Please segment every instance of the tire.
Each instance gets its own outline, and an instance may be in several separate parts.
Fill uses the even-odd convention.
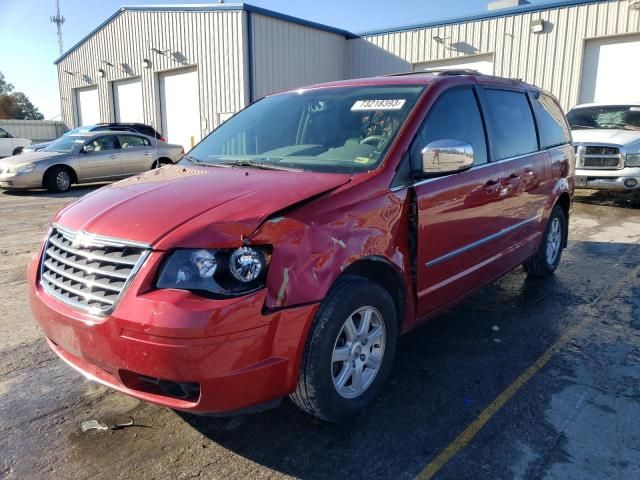
[[[12,155],[18,155],[22,153],[24,147],[17,147],[13,150]]]
[[[552,275],[558,267],[561,258],[564,240],[564,237],[567,231],[567,223],[566,216],[563,209],[557,204],[552,211],[548,221],[546,229],[537,252],[526,260],[523,264],[523,268],[529,275],[537,277],[546,277]]]
[[[634,190],[632,194],[631,200],[631,204],[632,206],[640,208],[640,188]]]
[[[59,167],[54,167],[47,171],[43,182],[45,187],[49,192],[56,193],[62,193],[66,192],[70,189],[73,178],[71,173],[67,167],[57,166]]]
[[[398,321],[393,299],[383,287],[365,278],[356,276],[345,276],[338,280],[318,310],[309,334],[302,360],[297,388],[291,395],[292,401],[302,410],[323,420],[331,422],[343,421],[353,417],[369,405],[378,397],[389,374],[393,361],[398,333]],[[366,317],[371,319],[367,334],[357,331]],[[353,366],[360,373],[361,383],[357,384]],[[339,354],[344,355],[345,360],[333,361]],[[350,319],[355,330],[346,327]]]
[[[165,158],[160,158],[153,163],[151,167],[151,170],[157,169],[162,167],[163,166],[168,165],[174,163],[170,160]]]

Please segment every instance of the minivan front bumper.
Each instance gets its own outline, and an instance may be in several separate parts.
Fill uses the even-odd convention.
[[[105,318],[93,317],[53,298],[39,284],[38,274],[39,256],[35,256],[29,266],[30,301],[33,314],[43,329],[52,350],[66,362],[85,376],[136,398],[180,410],[204,413],[226,413],[248,409],[276,400],[292,392],[297,384],[299,364],[307,333],[319,305],[315,304],[263,313],[265,290],[235,299],[211,300],[180,290],[153,290],[147,286],[161,255],[154,253],[150,257],[112,314]]]

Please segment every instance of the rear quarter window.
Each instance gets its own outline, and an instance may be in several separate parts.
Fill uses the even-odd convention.
[[[532,95],[532,102],[537,120],[540,137],[541,148],[545,149],[566,144],[571,142],[571,138],[569,128],[564,115],[561,109],[555,101],[548,95],[536,93]]]
[[[496,159],[499,160],[532,153],[538,150],[538,144],[534,120],[527,96],[522,92],[503,90],[487,89],[486,93],[488,110],[493,124],[492,134],[496,152]]]

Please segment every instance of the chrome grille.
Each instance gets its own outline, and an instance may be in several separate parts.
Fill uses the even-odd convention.
[[[83,232],[75,232],[55,226],[51,231],[46,243],[41,264],[41,284],[48,293],[64,302],[96,315],[105,315],[113,309],[121,295],[135,275],[149,253],[149,249],[146,245],[87,234]]]
[[[591,169],[618,169],[623,167],[622,156],[619,148],[605,145],[577,145],[576,149],[578,168]]]

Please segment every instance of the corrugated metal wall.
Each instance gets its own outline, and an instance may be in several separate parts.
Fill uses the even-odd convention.
[[[32,120],[2,119],[0,122],[0,127],[6,128],[7,131],[16,137],[29,139],[36,143],[52,140],[61,136],[65,131],[64,124],[60,121]]]
[[[158,99],[158,72],[197,65],[198,69],[202,119],[202,135],[206,134],[218,124],[220,114],[237,111],[248,103],[248,86],[245,82],[247,68],[245,18],[246,12],[239,11],[163,11],[124,11],[72,52],[58,64],[58,74],[61,96],[62,119],[70,128],[76,125],[75,88],[97,85],[99,90],[101,121],[115,121],[112,81],[140,76],[142,80],[145,122],[161,130],[160,107]],[[142,64],[145,58],[151,61],[151,68],[144,68]],[[99,78],[98,69],[105,69],[105,78]],[[164,54],[152,51],[152,47],[159,50]],[[104,64],[105,60],[113,65]]]
[[[257,99],[267,94],[319,82],[343,79],[348,78],[347,51],[347,41],[344,36],[292,23],[258,14],[251,13],[251,21],[253,61],[253,79],[254,93],[253,98]]]
[[[591,38],[640,32],[640,12],[630,9],[630,4],[637,0],[615,0],[565,7],[456,24],[368,36],[361,39],[349,40],[349,53],[350,77],[357,77],[412,70],[415,63],[459,57],[471,54],[484,54],[491,53],[495,55],[494,74],[505,77],[520,78],[550,91],[558,97],[565,109],[570,108],[578,102],[585,39]],[[530,23],[539,18],[548,23],[544,33],[534,35],[530,30]],[[442,44],[432,39],[436,36],[445,39]]]

